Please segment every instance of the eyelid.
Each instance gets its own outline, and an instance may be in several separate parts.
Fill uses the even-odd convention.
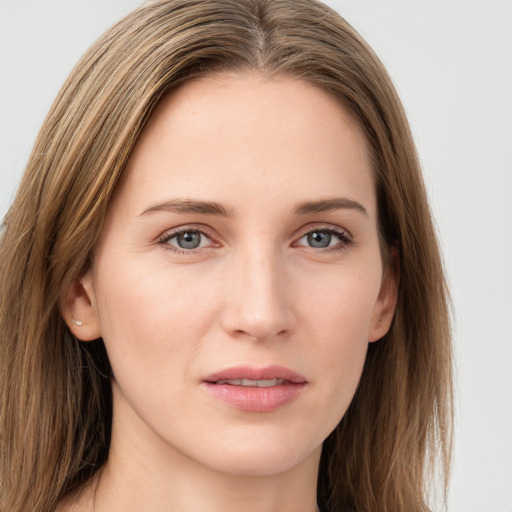
[[[179,226],[167,230],[157,238],[156,243],[160,245],[166,245],[165,249],[168,250],[179,253],[193,253],[198,250],[207,248],[208,247],[203,247],[195,249],[184,249],[167,244],[167,242],[181,233],[186,232],[194,232],[199,233],[209,239],[211,243],[211,246],[217,247],[221,245],[217,240],[217,238],[211,229],[204,225],[192,224],[187,224]]]
[[[157,237],[156,243],[160,245],[164,245],[166,250],[168,250],[179,253],[186,253],[190,254],[200,250],[212,247],[220,247],[222,244],[218,241],[218,237],[212,229],[202,224],[184,224],[167,230]],[[353,235],[345,228],[331,224],[317,223],[310,223],[299,230],[294,238],[293,246],[305,247],[317,251],[319,250],[324,252],[329,250],[342,249],[354,243]],[[202,247],[194,249],[183,249],[166,243],[171,239],[186,231],[199,233],[207,238],[211,243],[206,247]],[[298,243],[302,238],[315,231],[324,231],[336,235],[340,240],[339,244],[324,248],[309,247]]]
[[[354,239],[351,233],[347,229],[330,224],[316,224],[312,223],[302,228],[292,245],[301,247],[305,247],[317,251],[323,251],[323,252],[331,250],[343,249],[354,243]],[[324,248],[317,248],[304,245],[298,245],[298,242],[307,235],[315,231],[326,232],[336,235],[340,239],[340,243],[335,245]]]
[[[297,234],[297,238],[302,238],[303,236],[315,231],[325,231],[337,234],[347,239],[353,240],[353,236],[349,230],[340,226],[335,225],[327,223],[311,223],[298,230]]]

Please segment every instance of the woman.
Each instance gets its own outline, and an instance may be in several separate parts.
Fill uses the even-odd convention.
[[[436,460],[448,475],[450,430],[450,344],[445,285],[437,244],[414,147],[402,107],[382,64],[351,27],[334,12],[314,1],[164,0],[148,3],[117,24],[90,49],[68,79],[43,125],[17,196],[5,220],[1,249],[1,510],[281,510],[350,510],[365,511],[428,510],[425,499]]]

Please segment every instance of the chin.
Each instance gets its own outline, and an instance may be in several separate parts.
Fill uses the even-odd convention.
[[[215,465],[218,472],[234,476],[249,477],[269,477],[285,473],[295,468],[312,457],[312,454],[280,454],[275,452],[264,454],[238,454],[232,457],[228,457],[223,461]]]
[[[223,443],[217,443],[215,451],[205,450],[199,455],[204,465],[211,467],[222,473],[231,475],[263,477],[284,473],[306,462],[314,462],[315,468],[319,461],[323,438],[316,441],[309,439],[299,439],[290,432],[285,432],[279,436],[263,435],[258,436],[255,432],[240,436],[234,435],[224,439]]]

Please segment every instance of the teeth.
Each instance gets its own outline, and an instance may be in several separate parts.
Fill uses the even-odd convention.
[[[271,387],[283,384],[285,382],[283,379],[279,379],[275,379],[263,380],[237,379],[225,380],[221,380],[217,381],[217,384],[225,384],[237,386],[254,387]]]

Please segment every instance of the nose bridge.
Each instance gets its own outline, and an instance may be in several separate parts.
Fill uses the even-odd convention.
[[[231,334],[242,335],[261,340],[288,333],[293,329],[294,319],[288,296],[286,273],[282,256],[272,245],[261,245],[257,247],[251,246],[237,250],[230,275],[229,299],[225,319],[225,327]]]

